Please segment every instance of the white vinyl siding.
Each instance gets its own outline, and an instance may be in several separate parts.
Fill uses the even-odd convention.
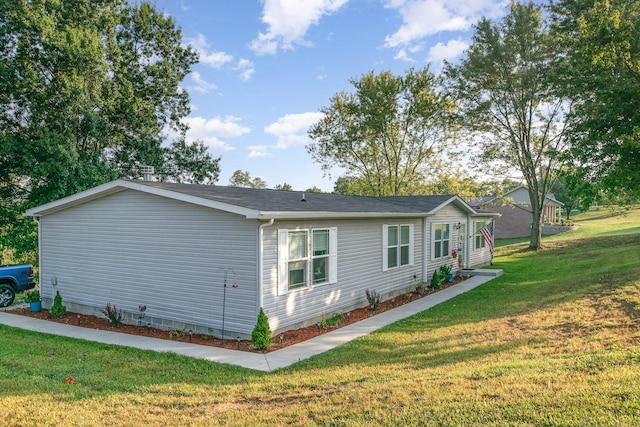
[[[264,298],[263,307],[269,319],[272,331],[279,331],[317,323],[324,316],[329,316],[336,312],[363,306],[366,302],[365,289],[374,289],[382,295],[402,292],[422,279],[423,240],[424,236],[422,219],[402,220],[405,224],[413,223],[413,241],[415,265],[402,267],[386,272],[381,271],[383,238],[381,231],[383,224],[394,224],[393,219],[338,219],[334,220],[276,221],[275,226],[264,228]],[[337,239],[330,240],[330,245],[336,245],[335,250],[331,249],[331,254],[337,254],[337,269],[331,269],[330,273],[338,275],[331,278],[330,285],[311,286],[287,293],[279,291],[279,263],[278,238],[279,232],[289,230],[312,230],[327,229],[337,227]]]
[[[337,282],[337,227],[324,229],[300,230],[278,230],[278,294],[283,295],[292,290],[303,288],[313,285],[318,285]]]
[[[125,190],[41,218],[41,282],[43,298],[52,299],[58,290],[66,303],[94,315],[109,302],[130,316],[137,317],[139,305],[147,306],[145,321],[166,329],[188,326],[203,333],[220,332],[222,325],[222,307],[225,303],[225,332],[237,335],[250,335],[257,315],[256,256],[258,223],[240,216],[131,190]],[[236,288],[224,288],[225,270],[229,284],[235,279]],[[55,288],[50,284],[53,276],[57,282]]]
[[[407,265],[414,265],[414,224],[394,225],[389,225],[385,224],[383,227],[382,238],[383,236],[383,266],[382,270],[385,271]]]

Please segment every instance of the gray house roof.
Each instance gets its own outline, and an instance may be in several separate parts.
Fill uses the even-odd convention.
[[[484,205],[491,203],[497,200],[498,196],[493,195],[489,195],[475,200],[469,201],[469,205],[475,209],[481,208]],[[545,205],[549,204],[557,206],[563,206],[564,204],[556,199],[553,193],[548,193],[545,197]],[[511,194],[521,190],[525,190],[528,191],[527,187],[523,186],[520,186],[505,193],[501,197],[508,201]]]
[[[433,215],[443,206],[453,203],[468,214],[480,215],[456,195],[379,197],[347,196],[323,193],[311,193],[265,189],[172,183],[134,180],[116,180],[71,196],[28,210],[24,215],[38,217],[43,216],[117,192],[127,190],[133,190],[233,213],[256,219],[350,218],[365,217],[412,217]]]

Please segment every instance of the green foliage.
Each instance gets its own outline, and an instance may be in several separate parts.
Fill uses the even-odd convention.
[[[640,118],[636,101],[640,98],[640,30],[640,2],[627,0],[591,1],[560,0],[553,5],[553,30],[555,38],[566,52],[562,57],[561,67],[555,78],[560,82],[559,90],[574,100],[573,120],[570,132],[572,139],[572,153],[578,166],[575,172],[576,185],[585,206],[592,204],[603,194],[623,196],[627,204],[640,196]]]
[[[274,189],[276,190],[285,191],[293,191],[293,187],[289,184],[285,182],[286,183],[274,185]]]
[[[438,270],[434,270],[430,284],[431,289],[439,289],[441,285],[442,280],[442,276],[440,272]]]
[[[233,187],[260,188],[258,189],[266,188],[267,186],[266,182],[262,178],[258,177],[252,178],[248,171],[236,170],[232,175],[229,180],[229,185]]]
[[[215,159],[207,152],[207,148],[202,141],[196,141],[192,143],[187,143],[183,138],[172,143],[168,149],[164,149],[164,163],[159,174],[161,180],[187,183],[208,184],[212,185],[216,183],[218,179],[220,170],[219,164],[220,158]]]
[[[327,316],[323,315],[320,323],[322,328],[325,329],[333,327],[339,327],[341,326],[344,319],[344,314],[340,312],[337,312],[332,315],[329,317],[325,317]]]
[[[541,11],[542,6],[531,2],[525,4],[512,1],[509,14],[496,23],[483,17],[476,26],[472,43],[461,62],[457,65],[447,64],[444,71],[452,96],[460,102],[460,115],[464,118],[469,142],[478,148],[477,162],[483,167],[484,174],[488,171],[504,175],[510,172],[518,172],[522,175],[530,193],[533,220],[531,231],[530,247],[537,250],[540,246],[543,200],[567,158],[568,148],[566,127],[571,103],[555,91],[553,75],[555,60],[560,53],[553,37],[548,30]],[[478,136],[487,133],[487,138]]]
[[[252,341],[256,349],[261,350],[266,350],[270,346],[271,342],[271,332],[267,317],[261,306],[258,316],[256,324],[252,332]]]
[[[333,96],[328,107],[322,108],[323,118],[309,129],[309,137],[314,141],[306,147],[313,159],[326,171],[338,166],[344,169],[346,179],[351,180],[349,193],[337,188],[338,194],[354,194],[380,196],[415,194],[425,182],[426,170],[440,164],[444,150],[455,143],[450,137],[455,126],[452,117],[454,101],[437,90],[438,82],[427,68],[419,70],[410,70],[403,76],[396,76],[388,72],[375,73],[370,72],[350,81],[355,90],[351,93],[341,92]]]
[[[16,295],[18,298],[27,303],[36,302],[41,300],[41,296],[39,291],[37,290],[33,290],[31,291],[25,291],[21,294]]]
[[[451,274],[452,270],[450,265],[446,264],[441,266],[440,267],[438,272],[445,276]]]
[[[416,286],[416,292],[422,295],[423,294],[424,294],[426,288],[426,284],[423,282],[419,282]]]
[[[109,322],[110,326],[115,327],[119,327],[123,318],[123,312],[117,309],[115,305],[111,305],[110,303],[107,303],[104,308],[98,310],[106,317]]]
[[[377,310],[380,302],[381,298],[380,294],[377,291],[373,290],[366,289],[365,291],[366,299],[367,297],[369,307],[372,311]]]
[[[172,328],[169,332],[169,339],[172,340],[175,338],[176,340],[180,340],[184,337],[189,333],[188,330],[189,325],[185,324],[182,329]]]
[[[169,127],[182,136],[187,127],[181,121],[189,114],[189,96],[179,85],[197,61],[197,53],[182,41],[182,36],[172,19],[145,2],[131,4],[124,0],[79,0],[72,3],[64,1],[5,1],[0,3],[0,188],[0,246],[15,249],[17,257],[34,259],[37,244],[36,227],[31,218],[24,218],[20,215],[29,208],[67,196],[119,177],[138,178],[140,164],[152,165],[166,180],[211,181],[217,180],[218,162],[204,153],[202,144],[187,145],[180,141],[163,148],[163,133]]]
[[[62,303],[62,298],[60,295],[59,291],[56,291],[56,294],[54,298],[53,304],[50,310],[50,315],[55,318],[64,316],[65,315],[67,310],[65,306]]]

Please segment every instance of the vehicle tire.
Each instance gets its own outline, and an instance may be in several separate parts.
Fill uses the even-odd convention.
[[[12,304],[15,298],[15,292],[11,286],[7,284],[0,284],[0,307],[6,307]]]

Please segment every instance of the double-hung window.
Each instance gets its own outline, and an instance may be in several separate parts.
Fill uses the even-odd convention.
[[[410,224],[408,225],[383,225],[383,271],[408,265],[413,265],[413,234],[414,226]]]
[[[432,259],[435,259],[447,257],[451,255],[451,233],[450,224],[444,223],[434,223],[432,226]]]
[[[475,244],[474,248],[477,249],[481,249],[485,247],[486,245],[484,238],[481,233],[482,228],[485,226],[486,222],[482,221],[476,221],[475,224]]]
[[[278,292],[281,296],[291,290],[304,288],[314,285],[333,283],[337,282],[337,228],[327,228],[326,229],[278,230]]]

